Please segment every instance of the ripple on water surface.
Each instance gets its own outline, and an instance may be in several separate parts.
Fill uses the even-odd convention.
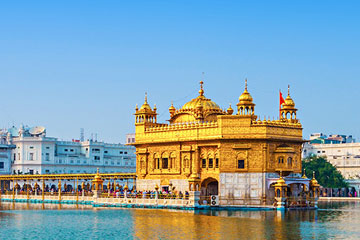
[[[360,203],[322,203],[318,211],[288,211],[284,213],[273,211],[189,211],[167,210],[133,209],[93,209],[88,206],[79,206],[78,210],[71,206],[67,206],[32,204],[20,204],[2,203],[0,215],[0,238],[5,239],[142,239],[335,239],[358,239],[360,232],[359,228],[360,220]]]

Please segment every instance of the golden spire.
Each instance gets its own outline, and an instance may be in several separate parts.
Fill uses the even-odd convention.
[[[145,92],[145,98],[144,105],[146,103],[147,105],[147,92]]]
[[[203,85],[203,81],[200,81],[200,88],[199,92],[200,96],[203,96],[204,94]]]
[[[307,177],[305,173],[305,169],[303,169],[303,174],[302,178],[307,179]]]
[[[136,104],[135,110],[138,111],[138,104]]]
[[[290,85],[288,85],[288,96],[290,96]]]
[[[245,78],[245,91],[247,91],[247,78]]]

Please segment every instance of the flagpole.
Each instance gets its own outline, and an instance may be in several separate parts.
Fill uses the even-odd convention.
[[[281,120],[281,98],[280,100],[281,96],[281,91],[279,88],[279,120]]]

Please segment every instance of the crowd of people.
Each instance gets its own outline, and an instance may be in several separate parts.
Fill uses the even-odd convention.
[[[126,192],[126,197],[129,198],[156,199],[154,198],[163,199],[189,199],[189,192],[187,191],[184,192],[180,191],[157,190],[137,191],[134,185],[131,189],[124,188],[120,185],[115,187],[107,188],[107,186],[103,186],[103,192],[102,196],[105,197],[124,198]],[[93,193],[93,189],[88,185],[83,186],[79,185],[77,189],[75,189],[70,185],[64,185],[61,189],[61,193],[66,194],[74,194],[75,196],[77,190],[79,195],[85,194],[86,195],[90,195]],[[15,191],[19,194],[28,194],[32,195],[36,194],[41,195],[43,190],[37,185],[33,186],[24,184],[22,186],[18,184],[15,187]],[[45,185],[45,189],[44,193],[56,194],[59,192],[59,188],[54,185]],[[13,190],[11,187],[6,190],[12,192]],[[3,189],[3,193],[7,192]]]

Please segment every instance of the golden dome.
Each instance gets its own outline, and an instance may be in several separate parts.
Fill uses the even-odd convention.
[[[233,114],[233,110],[231,106],[231,104],[229,104],[229,109],[228,107],[227,112],[230,116],[231,115]]]
[[[288,87],[288,95],[284,101],[286,102],[283,104],[284,109],[285,108],[295,108],[295,104],[292,98],[290,97],[289,86]]]
[[[219,106],[214,102],[209,99],[205,98],[205,97],[200,95],[196,98],[183,105],[182,109],[188,109],[186,110],[192,109],[201,108],[204,110],[212,110],[214,109],[221,110]]]
[[[294,102],[290,96],[287,96],[286,100],[285,98],[285,105],[293,107],[295,107],[295,103]]]
[[[152,110],[150,106],[147,101],[147,93],[145,93],[145,101],[143,105],[141,106],[140,110]]]
[[[175,111],[176,110],[174,106],[173,107],[173,102],[169,108],[169,111]]]
[[[204,111],[209,110],[221,110],[221,108],[214,102],[210,100],[212,99],[207,99],[204,95],[203,85],[203,81],[201,81],[200,84],[201,84],[201,88],[199,91],[199,95],[197,98],[193,99],[187,103],[183,105],[182,109],[189,110],[202,108]]]
[[[250,94],[247,90],[247,79],[245,79],[245,89],[244,91],[239,98],[239,103],[242,104],[252,104],[253,100],[252,96]]]

